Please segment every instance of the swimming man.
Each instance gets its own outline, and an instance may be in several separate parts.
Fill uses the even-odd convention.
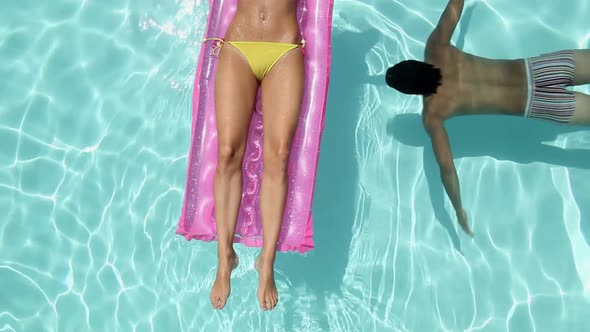
[[[460,115],[493,114],[515,115],[546,120],[562,124],[583,125],[590,125],[590,96],[580,93],[569,91],[565,87],[590,83],[590,50],[565,50],[525,59],[507,60],[492,60],[465,53],[453,46],[450,41],[464,7],[464,0],[450,0],[445,9],[437,25],[427,40],[425,51],[425,61],[405,60],[386,70],[386,81],[389,86],[405,94],[423,95],[423,124],[431,140],[435,156],[440,168],[442,182],[455,210],[459,224],[468,235],[473,236],[466,214],[461,202],[459,183],[447,134],[443,124],[446,119]]]

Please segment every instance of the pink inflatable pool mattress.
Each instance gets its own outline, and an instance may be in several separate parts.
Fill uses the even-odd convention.
[[[331,51],[331,33],[333,0],[298,0],[298,19],[301,32],[306,42],[304,51],[305,73],[305,87],[299,124],[292,145],[288,170],[289,188],[282,227],[276,250],[305,252],[313,249],[312,205],[321,137],[323,130],[329,80]],[[181,216],[178,225],[177,233],[188,239],[207,241],[216,241],[216,229],[214,215],[213,183],[217,159],[217,138],[214,99],[214,87],[217,58],[213,52],[214,42],[202,43],[194,85],[191,142],[188,164],[186,188]],[[259,204],[259,194],[262,172],[262,110],[258,102],[250,126],[243,166],[243,192],[234,241],[252,247],[262,247],[262,231]],[[223,37],[234,15],[238,0],[210,0],[207,26],[205,37]]]

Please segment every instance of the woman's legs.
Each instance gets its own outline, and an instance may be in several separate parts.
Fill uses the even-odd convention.
[[[233,240],[241,198],[242,188],[242,172],[241,168],[244,154],[248,130],[258,88],[258,83],[252,73],[248,63],[240,52],[231,45],[227,44],[222,47],[219,58],[215,82],[215,97],[218,138],[218,160],[214,183],[215,216],[218,240],[218,268],[215,282],[211,291],[211,301],[214,308],[219,309],[223,308],[230,293],[230,278],[231,270],[237,266],[237,257],[233,248]]]
[[[287,168],[292,139],[298,122],[301,106],[304,84],[304,64],[301,49],[297,48],[290,51],[284,55],[261,82],[264,136],[263,149],[263,173],[260,197],[262,223],[263,229],[263,246],[261,254],[256,263],[259,274],[259,288],[257,293],[261,309],[270,310],[274,308],[278,300],[278,296],[274,280],[273,268],[278,237],[280,232],[288,189]]]

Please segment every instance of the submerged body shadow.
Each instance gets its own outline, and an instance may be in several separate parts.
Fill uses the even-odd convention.
[[[283,272],[292,285],[293,293],[297,287],[304,286],[313,294],[317,296],[315,300],[319,305],[318,315],[324,315],[327,310],[324,298],[331,294],[341,295],[341,287],[348,262],[348,254],[351,242],[355,217],[355,202],[358,192],[358,162],[355,156],[355,130],[362,107],[363,85],[369,82],[368,67],[364,59],[380,36],[377,31],[357,33],[334,31],[332,38],[332,53],[331,74],[324,132],[323,131],[313,207],[315,249],[306,255],[294,254],[280,255],[277,261],[277,269]],[[285,323],[288,330],[297,327],[297,321],[301,318],[298,312],[297,294],[293,294],[294,302],[286,303],[288,313]],[[321,326],[328,330],[330,326]],[[322,324],[328,321],[321,319]]]
[[[586,169],[590,169],[590,150],[582,149],[564,149],[542,143],[555,140],[558,135],[576,132],[587,129],[582,127],[556,125],[547,122],[516,117],[497,115],[482,115],[449,119],[445,124],[448,134],[454,159],[488,156],[498,160],[510,161],[521,164],[527,164],[538,162],[559,166]],[[402,114],[393,118],[388,124],[387,132],[404,145],[424,148],[424,168],[430,191],[431,198],[436,217],[447,230],[454,239],[456,235],[454,226],[455,218],[451,219],[444,207],[446,196],[439,173],[439,168],[433,153],[430,140],[422,125],[421,114]],[[459,139],[465,137],[470,139]]]

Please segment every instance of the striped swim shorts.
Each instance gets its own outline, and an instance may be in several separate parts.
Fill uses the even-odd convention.
[[[555,122],[563,124],[567,124],[573,115],[575,110],[575,97],[572,91],[567,90],[566,87],[572,85],[575,72],[575,66],[574,53],[571,50],[559,51],[525,59],[528,86],[529,92],[524,117],[536,118]]]

